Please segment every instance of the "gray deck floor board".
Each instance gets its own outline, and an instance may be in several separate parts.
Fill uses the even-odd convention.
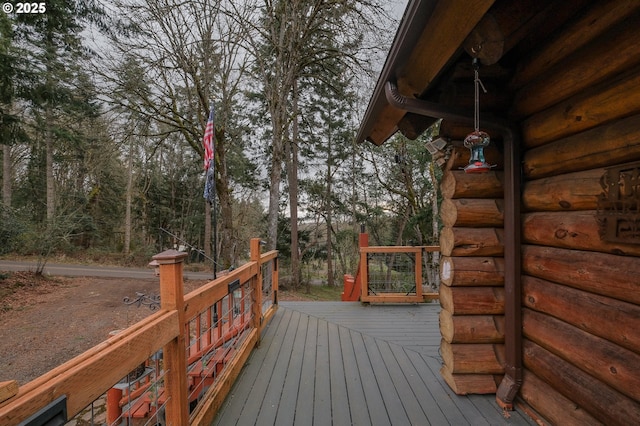
[[[283,302],[263,334],[261,344],[251,355],[214,421],[218,425],[502,425],[536,425],[533,421],[517,410],[506,418],[495,402],[493,395],[456,396],[446,384],[439,373],[442,363],[439,351],[438,304],[375,306],[344,302]]]

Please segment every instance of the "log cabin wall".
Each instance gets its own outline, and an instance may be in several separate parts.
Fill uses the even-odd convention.
[[[457,394],[478,393],[495,393],[504,370],[504,273],[503,218],[503,176],[501,155],[494,146],[486,149],[486,155],[489,162],[498,166],[487,174],[466,174],[462,169],[469,161],[469,150],[456,145],[445,168],[441,187],[443,198],[441,213],[443,224],[440,241],[441,249],[440,325],[442,337],[441,352],[444,363],[441,373],[448,384]]]
[[[529,53],[511,53],[512,69],[506,79],[501,73],[502,66],[485,69],[485,84],[503,94],[485,97],[485,108],[518,124],[522,133],[522,236],[523,380],[519,396],[523,402],[551,424],[640,424],[640,203],[640,1],[619,0],[608,2],[576,1],[581,9],[541,43],[542,38]],[[470,129],[443,121],[440,135],[455,141],[452,155],[444,170],[442,217],[444,226],[440,242],[442,253],[441,317],[443,377],[458,394],[494,392],[500,378],[504,338],[502,192],[502,171],[496,170],[484,175],[466,175],[460,169],[468,161],[468,151],[458,143]],[[458,106],[469,103],[456,85],[456,91],[444,91],[440,102],[454,100]],[[488,163],[501,163],[501,153],[489,151]],[[499,8],[491,11],[499,17]]]
[[[552,424],[640,424],[640,208],[640,2],[618,0],[609,2],[583,2],[579,13],[530,52],[519,57],[514,73],[502,89],[513,96],[507,115],[521,127],[523,152],[522,224],[523,350],[524,371],[520,395],[523,402]],[[484,175],[466,175],[457,168],[465,165],[465,150],[455,147],[442,181],[444,229],[441,238],[442,258],[441,316],[443,375],[456,393],[491,392],[491,379],[499,379],[503,340],[502,240],[500,170]],[[461,137],[452,131],[442,136]]]
[[[521,217],[506,217],[508,223],[521,221],[521,233],[514,238],[522,253],[506,253],[506,259],[522,254],[521,265],[505,264],[504,241],[512,242],[511,235],[505,235],[503,181],[518,184],[520,179],[503,176],[500,163],[505,151],[499,139],[491,142],[487,162],[500,165],[486,175],[464,175],[461,169],[468,161],[468,152],[460,143],[472,129],[452,121],[440,123],[440,136],[452,142],[453,150],[443,178],[441,292],[442,374],[457,394],[494,392],[499,381],[499,401],[507,407],[515,391],[519,400],[549,424],[640,424],[640,159],[640,0],[410,0],[357,137],[380,145],[398,131],[413,139],[422,133],[439,117],[455,118],[474,107],[472,57],[480,60],[480,76],[489,93],[480,95],[480,122],[491,114],[520,130],[522,161]],[[509,332],[514,323],[505,324],[504,311],[520,319],[512,298],[522,296],[516,306],[522,309],[522,344]],[[395,83],[403,102],[387,92],[388,83]],[[505,346],[523,351],[507,351],[508,361],[503,359]]]
[[[605,176],[609,168],[640,161],[640,17],[634,12],[600,26],[598,37],[590,36],[583,26],[570,26],[520,65],[511,85],[516,89],[513,112],[521,118],[524,151],[523,166],[522,268],[523,304],[523,347],[524,377],[520,395],[533,408],[554,424],[640,424],[640,261],[640,233],[632,228],[624,235],[606,235],[602,220],[617,220],[614,204],[601,201],[615,195],[611,191],[620,190],[636,202],[626,226],[638,226],[640,192],[636,164],[616,175],[615,181]],[[595,4],[591,13],[584,13],[596,20],[603,15]],[[630,2],[612,2],[611,6],[630,7]],[[631,184],[621,190],[618,184],[623,181]],[[624,234],[624,225],[618,231]]]

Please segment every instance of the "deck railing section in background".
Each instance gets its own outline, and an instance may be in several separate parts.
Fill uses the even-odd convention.
[[[182,261],[187,254],[174,251],[163,252],[153,258],[159,263],[161,305],[160,310],[77,357],[19,388],[17,395],[0,403],[0,424],[12,425],[39,417],[42,421],[55,416],[63,421],[72,418],[109,392],[113,394],[106,407],[120,411],[112,415],[109,424],[120,424],[123,417],[132,417],[138,412],[152,418],[152,423],[160,422],[179,425],[197,425],[210,424],[254,346],[258,343],[260,334],[277,307],[277,251],[260,254],[260,239],[252,239],[251,244],[251,261],[183,297]],[[267,291],[268,282],[272,287]]]
[[[426,299],[438,299],[437,293],[423,293],[423,257],[426,252],[434,252],[439,251],[439,246],[365,246],[360,248],[360,266],[359,274],[361,285],[360,301],[372,303],[413,303],[422,302]]]

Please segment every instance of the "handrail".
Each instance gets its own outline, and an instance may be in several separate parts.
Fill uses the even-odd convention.
[[[277,307],[277,251],[260,254],[259,239],[253,239],[251,261],[184,296],[183,287],[182,261],[186,255],[172,250],[153,257],[160,265],[160,282],[161,306],[160,310],[76,357],[19,388],[17,395],[0,403],[0,425],[14,425],[30,418],[51,403],[62,397],[66,397],[66,419],[70,419],[112,388],[116,383],[153,355],[162,349],[164,360],[164,390],[171,396],[166,403],[165,414],[167,424],[203,424],[212,419],[252,349],[258,342],[261,330],[268,322]],[[187,380],[186,353],[190,348],[189,323],[214,306],[221,306],[220,315],[224,309],[221,300],[233,298],[230,284],[237,282],[251,288],[251,309],[246,314],[250,321],[229,334],[243,335],[230,359],[189,418],[189,401],[185,384]],[[262,295],[261,266],[270,262],[274,263],[274,272],[271,276],[274,301],[263,314],[262,309]],[[244,319],[244,301],[239,309]]]

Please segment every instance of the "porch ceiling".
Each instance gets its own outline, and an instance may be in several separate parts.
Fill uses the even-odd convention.
[[[490,93],[481,95],[481,110],[507,119],[520,119],[510,112],[515,89],[513,79],[520,70],[522,60],[530,57],[535,47],[561,27],[584,6],[589,0],[577,0],[570,2],[554,2],[550,0],[526,0],[515,2],[508,0],[409,0],[406,10],[364,116],[357,137],[358,143],[367,140],[379,146],[398,131],[412,139],[417,137],[439,117],[424,117],[395,108],[386,100],[384,86],[387,81],[395,81],[401,95],[435,102],[449,106],[473,110],[473,85],[472,54],[479,57],[481,78]],[[476,46],[481,46],[479,54],[471,53]]]

